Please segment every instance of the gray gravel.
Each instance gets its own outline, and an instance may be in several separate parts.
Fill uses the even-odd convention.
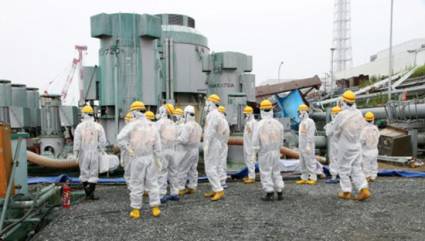
[[[152,218],[148,206],[144,206],[141,220],[131,220],[128,216],[129,206],[127,189],[123,186],[108,186],[100,187],[97,193],[102,199],[96,202],[84,202],[74,206],[69,210],[59,209],[57,219],[37,234],[34,240],[195,240],[357,240],[425,240],[425,179],[381,178],[371,186],[373,197],[366,202],[346,201],[338,200],[335,195],[340,186],[327,184],[322,181],[318,186],[298,186],[292,181],[285,181],[285,200],[268,203],[259,200],[262,194],[260,184],[246,185],[239,183],[231,183],[226,191],[225,200],[218,202],[207,201],[201,194],[209,188],[208,184],[200,184],[199,192],[185,197],[179,202],[173,202],[162,205],[160,218]]]

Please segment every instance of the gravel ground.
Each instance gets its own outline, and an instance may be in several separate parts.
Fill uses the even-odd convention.
[[[141,220],[133,220],[128,217],[129,209],[128,192],[124,186],[107,186],[99,187],[97,193],[102,200],[94,202],[83,202],[67,210],[59,209],[57,219],[36,235],[33,240],[189,240],[360,240],[425,240],[425,179],[381,178],[370,187],[373,193],[372,198],[364,202],[337,200],[336,195],[339,186],[326,184],[322,181],[316,186],[298,186],[292,181],[285,181],[285,201],[264,202],[259,199],[262,194],[259,182],[254,185],[245,185],[241,183],[230,183],[224,201],[214,202],[206,200],[201,194],[209,188],[208,184],[201,184],[197,193],[185,197],[179,202],[169,202],[161,207],[161,217],[153,218],[145,201]]]

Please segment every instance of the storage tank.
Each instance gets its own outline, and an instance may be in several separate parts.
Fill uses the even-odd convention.
[[[98,77],[99,81],[99,104],[101,108],[101,121],[106,130],[107,138],[111,143],[115,143],[116,136],[121,126],[119,122],[126,114],[131,103],[135,100],[141,100],[147,105],[157,106],[161,97],[160,68],[159,52],[157,46],[157,42],[161,35],[161,23],[160,18],[146,14],[141,15],[137,14],[124,13],[107,14],[103,13],[91,17],[91,36],[100,40]]]
[[[221,98],[221,104],[226,107],[227,119],[233,131],[238,131],[242,130],[243,120],[242,110],[248,101],[255,101],[255,91],[252,91],[252,87],[255,86],[255,76],[248,73],[252,71],[252,57],[238,52],[217,52],[219,53],[214,53],[204,58],[203,69],[208,75],[207,79],[208,87],[208,94],[218,94]]]
[[[27,98],[26,85],[20,84],[12,84],[11,87],[11,93],[12,99],[11,106],[22,107],[27,107]]]
[[[40,116],[40,100],[39,89],[37,88],[26,88],[27,102],[27,107],[29,108],[30,116],[30,123],[29,127],[33,128],[37,128],[40,127],[41,123]]]
[[[0,122],[3,122],[10,123],[9,112],[9,107],[11,104],[12,97],[11,96],[11,81],[7,80],[0,80]]]
[[[162,53],[162,61],[163,91],[165,98],[178,101],[178,94],[205,94],[207,89],[206,80],[206,75],[202,70],[202,58],[209,54],[208,39],[195,29],[195,20],[188,16],[177,14],[159,14],[155,16],[161,17],[162,27],[162,32],[160,46]]]

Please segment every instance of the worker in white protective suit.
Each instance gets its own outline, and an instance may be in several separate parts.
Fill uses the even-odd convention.
[[[202,134],[202,129],[200,125],[195,121],[195,110],[193,106],[189,105],[184,108],[184,123],[179,130],[179,134],[177,140],[178,146],[178,150],[183,150],[178,154],[181,158],[179,168],[180,166],[179,175],[179,195],[191,194],[195,192],[197,188],[198,182],[198,174],[197,167],[199,159],[199,145],[201,140]]]
[[[362,168],[368,182],[373,182],[377,178],[378,170],[378,164],[377,160],[378,154],[378,145],[380,133],[378,128],[374,124],[374,120],[375,118],[373,112],[367,112],[365,115],[365,119],[367,122],[366,126],[362,129],[360,137],[362,148]]]
[[[130,169],[131,169],[129,182],[130,198],[130,205],[132,209],[129,215],[134,219],[139,219],[141,215],[140,211],[143,201],[143,195],[145,190],[148,190],[149,194],[149,204],[152,209],[152,216],[157,217],[160,215],[160,204],[158,180],[158,174],[161,167],[160,153],[161,151],[161,143],[158,129],[154,123],[145,119],[136,119],[124,127],[118,135],[117,140],[119,147],[127,152],[130,158]]]
[[[130,172],[129,168],[130,166],[129,164],[130,158],[128,154],[125,150],[121,150],[120,157],[121,157],[120,162],[120,163],[124,170],[124,174],[123,176],[127,184],[128,184],[130,177]],[[124,119],[126,125],[130,123],[134,118],[133,113],[132,115],[131,111],[127,113]],[[131,110],[131,107],[130,108]]]
[[[245,123],[243,137],[243,155],[245,164],[248,170],[248,176],[243,178],[243,182],[246,184],[251,184],[255,183],[255,159],[252,159],[253,147],[252,141],[253,137],[254,128],[256,127],[257,123],[257,122],[254,117],[253,110],[253,108],[249,106],[246,106],[243,111],[243,113],[245,117]]]
[[[156,123],[160,133],[162,150],[161,153],[161,161],[162,167],[160,171],[159,178],[160,193],[161,203],[165,203],[170,200],[173,201],[179,201],[178,178],[178,160],[175,156],[175,147],[177,136],[177,129],[175,124],[173,121],[174,112],[175,110],[172,104],[167,103],[163,105],[159,108],[159,115],[160,119]],[[170,195],[167,195],[167,191],[168,181],[170,185]]]
[[[228,148],[228,143],[230,136],[230,130],[228,122],[226,118],[226,111],[224,106],[220,106],[219,105],[218,110],[222,115],[222,122],[224,122],[224,127],[222,135],[221,143],[222,147],[220,155],[221,165],[220,163],[219,171],[220,181],[223,188],[227,190],[228,186],[226,182],[227,178],[227,168]]]
[[[95,200],[99,199],[94,195],[94,193],[98,179],[99,164],[99,160],[104,152],[107,143],[104,130],[102,126],[94,121],[94,112],[92,106],[87,105],[82,108],[82,121],[76,128],[74,134],[74,143],[73,148],[74,156],[79,160],[80,173],[80,177],[79,177],[86,195],[86,200]]]
[[[205,112],[207,113],[205,123],[203,141],[203,146],[205,167],[205,171],[212,189],[212,191],[204,194],[205,197],[211,198],[211,201],[216,201],[221,200],[224,196],[224,190],[221,184],[220,175],[220,170],[221,160],[220,155],[222,151],[222,141],[224,138],[223,133],[225,133],[225,123],[223,120],[223,115],[218,111],[218,107],[220,102],[220,96],[213,94],[208,97],[205,106]]]
[[[266,194],[261,199],[264,201],[274,201],[274,192],[277,192],[277,200],[283,200],[283,193],[284,183],[280,171],[280,149],[283,145],[284,131],[283,126],[280,122],[273,118],[273,108],[272,103],[268,100],[264,100],[260,103],[261,119],[258,123],[257,127],[254,129],[253,140],[253,145],[252,162],[255,162],[256,157],[256,153],[258,153],[258,157],[261,181],[262,187]]]
[[[343,93],[341,100],[342,111],[336,116],[334,126],[334,132],[338,145],[337,160],[339,168],[338,169],[338,173],[340,177],[340,184],[342,191],[338,193],[338,197],[345,200],[352,199],[352,182],[358,191],[358,193],[355,199],[361,201],[366,200],[371,195],[368,188],[368,184],[362,169],[362,158],[360,137],[360,133],[366,124],[360,111],[356,107],[355,103],[356,97],[352,91],[348,90]]]
[[[315,142],[314,138],[316,130],[315,122],[309,117],[308,112],[309,108],[306,104],[301,104],[298,109],[301,121],[299,125],[299,147],[300,159],[301,175],[301,179],[295,183],[302,185],[302,184],[315,185],[317,182],[317,161],[315,157]]]
[[[336,139],[334,135],[334,125],[335,119],[338,113],[341,112],[341,108],[338,106],[334,106],[331,110],[331,122],[327,123],[324,127],[324,128],[326,135],[329,139],[329,148],[328,152],[329,164],[329,171],[331,175],[331,179],[327,180],[326,183],[331,184],[336,184],[340,181],[337,178],[338,174],[337,153],[338,149],[338,145],[336,141]]]

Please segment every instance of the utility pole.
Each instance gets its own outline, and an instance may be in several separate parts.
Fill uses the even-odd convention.
[[[331,49],[330,47],[331,55],[331,60],[330,77],[330,95],[332,96],[334,92],[333,84],[334,80],[334,55],[335,49],[333,46]]]
[[[280,71],[282,66],[284,62],[282,61],[281,61],[278,68],[278,82],[280,82]]]
[[[389,48],[389,73],[388,92],[388,101],[391,100],[392,79],[393,73],[393,65],[392,46],[392,40],[393,22],[393,8],[394,0],[391,0],[390,21],[390,27]]]

